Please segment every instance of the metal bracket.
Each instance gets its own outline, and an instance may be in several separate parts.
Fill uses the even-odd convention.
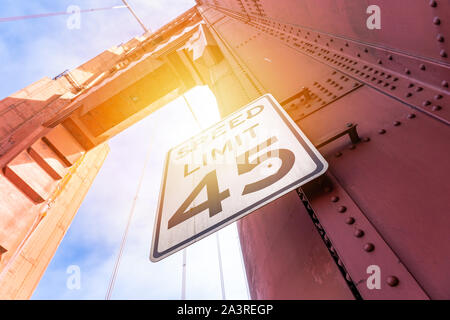
[[[337,133],[321,142],[316,144],[315,145],[316,148],[320,148],[343,136],[347,134],[348,134],[352,143],[355,144],[359,142],[361,140],[359,136],[356,128],[357,124],[348,123],[346,129]]]

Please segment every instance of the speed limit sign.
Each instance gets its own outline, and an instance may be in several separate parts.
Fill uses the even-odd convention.
[[[328,166],[325,160],[278,103],[270,94],[266,94],[220,121],[216,124],[172,149],[167,153],[154,229],[150,258],[154,263],[222,228],[324,173]]]

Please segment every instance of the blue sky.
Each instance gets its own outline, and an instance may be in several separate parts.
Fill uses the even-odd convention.
[[[181,292],[182,253],[177,253],[158,263],[151,263],[148,258],[164,157],[169,148],[200,130],[181,97],[110,140],[111,151],[87,196],[34,294],[32,299],[103,299],[105,294],[128,215],[148,150],[151,154],[137,203],[133,221],[112,297],[114,299],[180,299]],[[1,99],[45,76],[52,78],[66,69],[72,69],[108,48],[126,41],[143,31],[125,8],[109,11],[82,14],[81,29],[66,29],[66,16],[0,23],[0,58],[2,62],[0,94]],[[213,235],[187,248],[187,282],[186,297],[194,299],[221,299],[216,239]],[[248,296],[236,229],[234,224],[219,232],[223,262],[226,296],[230,299],[246,299]],[[1,2],[0,17],[16,16],[65,10],[70,5],[77,5],[82,9],[96,8],[121,5],[120,0],[80,0],[40,1],[9,0]],[[194,1],[176,0],[129,0],[147,26],[154,30],[194,5]],[[213,97],[208,95],[206,88],[197,88],[186,96],[205,125],[218,115]],[[71,289],[66,286],[68,275],[66,271],[70,265],[78,265],[81,271],[81,289]],[[206,107],[211,113],[211,117],[202,119]]]

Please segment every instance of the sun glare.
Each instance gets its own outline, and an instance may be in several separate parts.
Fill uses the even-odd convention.
[[[220,120],[220,115],[216,99],[214,95],[208,86],[197,86],[185,93],[185,96],[190,106],[202,129],[208,128],[210,126],[216,123]]]

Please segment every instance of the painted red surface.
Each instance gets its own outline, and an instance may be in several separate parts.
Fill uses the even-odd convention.
[[[447,40],[449,36],[448,1],[408,1],[407,9],[404,2],[396,1],[292,0],[273,1],[235,1],[203,1],[225,16],[213,26],[264,89],[271,93],[280,101],[287,101],[305,87],[317,96],[309,101],[294,99],[291,108],[298,124],[315,144],[351,123],[356,123],[360,137],[368,138],[353,146],[348,138],[343,137],[320,149],[329,162],[329,170],[340,187],[305,192],[325,231],[326,237],[364,299],[449,299],[450,285],[447,272],[450,268],[450,246],[447,234],[450,229],[449,177],[448,164],[450,159],[449,100],[448,84],[450,76],[448,61],[449,45]],[[308,283],[313,278],[323,278],[328,274],[323,262],[314,261],[312,270],[303,265],[316,246],[323,246],[317,239],[317,233],[307,233],[304,205],[291,194],[241,220],[239,230],[253,298],[345,298],[330,286]],[[368,290],[366,268],[372,264],[381,266],[382,289],[378,291]],[[378,5],[381,10],[381,30],[369,30],[366,25],[368,4]],[[339,85],[354,81],[356,90],[339,94]],[[331,198],[345,193],[345,202],[334,203]],[[362,237],[353,236],[357,228],[364,228]],[[336,71],[343,75],[336,81]],[[366,250],[368,243],[374,248]]]
[[[450,148],[449,42],[450,34],[450,2],[443,0],[419,0],[401,1],[382,0],[364,1],[332,0],[198,0],[199,10],[193,8],[149,37],[139,50],[130,50],[131,61],[147,50],[172,41],[173,35],[202,18],[214,39],[213,49],[222,53],[209,70],[190,61],[186,65],[177,60],[171,67],[184,74],[185,85],[193,85],[190,72],[214,78],[213,88],[225,115],[246,97],[250,99],[267,92],[272,93],[312,142],[318,144],[350,124],[355,124],[362,140],[353,146],[345,135],[319,149],[329,163],[329,172],[322,178],[303,188],[303,193],[292,192],[241,220],[238,226],[251,294],[254,299],[425,299],[450,299],[450,243],[447,239],[450,228],[449,174]],[[130,77],[134,74],[124,66],[129,63],[121,60],[125,50],[135,48],[139,42],[135,38],[122,47],[109,50],[76,69],[69,78],[42,79],[0,102],[0,206],[1,267],[9,260],[39,214],[43,200],[47,201],[61,176],[90,148],[99,142],[82,126],[90,123],[88,117],[69,120],[66,127],[55,126],[79,106],[75,105],[55,118],[56,114],[69,104],[73,93],[82,89],[73,87],[70,77],[85,85],[105,71],[117,68]],[[120,108],[118,118],[109,113],[114,108],[105,107],[89,128],[95,133],[103,124],[108,130],[128,119],[138,110]],[[157,99],[163,92],[162,85],[172,90],[180,80],[166,64],[161,70],[161,87],[151,86]],[[369,30],[366,25],[368,5],[377,5],[381,10],[381,29]],[[381,266],[381,290],[370,290],[366,285],[369,265]],[[132,90],[137,83],[130,78],[119,82]],[[98,97],[87,92],[90,108]],[[26,261],[17,268],[31,268]],[[35,282],[26,285],[29,294]],[[92,74],[92,79],[84,78],[83,74]],[[51,235],[50,230],[40,241]],[[149,89],[144,92],[153,97]]]

